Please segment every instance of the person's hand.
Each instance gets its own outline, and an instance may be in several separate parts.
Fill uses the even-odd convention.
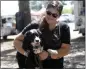
[[[58,58],[57,54],[51,54],[51,59],[58,59]]]
[[[40,58],[40,60],[45,60],[48,56],[48,52],[46,51],[44,51],[38,54]]]

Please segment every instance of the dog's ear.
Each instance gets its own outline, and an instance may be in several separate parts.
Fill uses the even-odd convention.
[[[24,34],[24,38],[27,40],[29,39],[27,38],[31,39],[29,37],[31,36],[31,32],[29,31],[28,31]]]

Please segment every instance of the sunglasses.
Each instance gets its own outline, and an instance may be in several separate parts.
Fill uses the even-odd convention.
[[[51,16],[49,15],[51,15],[55,18],[59,16],[59,15],[55,13],[51,13],[50,11],[46,11],[47,15]]]

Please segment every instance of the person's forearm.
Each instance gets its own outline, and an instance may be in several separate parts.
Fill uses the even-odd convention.
[[[50,53],[51,58],[56,59],[58,59],[65,56],[69,53],[70,47],[68,46],[66,47],[62,47],[58,50],[51,50],[53,49],[49,50],[48,48],[48,52]]]
[[[60,58],[65,56],[68,55],[70,49],[68,48],[59,48],[61,49],[57,50],[58,51],[57,58]]]
[[[24,54],[25,51],[24,50],[21,46],[22,46],[22,42],[18,40],[15,40],[14,43],[14,45],[18,52],[21,52],[19,53]]]

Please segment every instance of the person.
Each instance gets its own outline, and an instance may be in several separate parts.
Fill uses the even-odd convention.
[[[24,28],[22,32],[18,34],[14,41],[14,45],[18,52],[19,52],[24,55],[26,54],[24,53],[28,53],[21,47],[22,43],[22,40],[23,42],[25,32],[26,32],[31,29],[35,28],[39,28],[42,33],[41,37],[42,36],[43,45],[45,46],[43,46],[44,48],[43,52],[42,52],[38,54],[42,63],[43,68],[48,68],[52,69],[56,68],[57,69],[62,68],[60,69],[64,68],[64,63],[63,65],[64,61],[64,56],[68,55],[68,54],[70,50],[70,29],[68,25],[59,21],[59,17],[60,17],[62,12],[63,6],[59,1],[58,4],[53,3],[49,3],[47,6],[45,16],[40,23],[31,23]]]

